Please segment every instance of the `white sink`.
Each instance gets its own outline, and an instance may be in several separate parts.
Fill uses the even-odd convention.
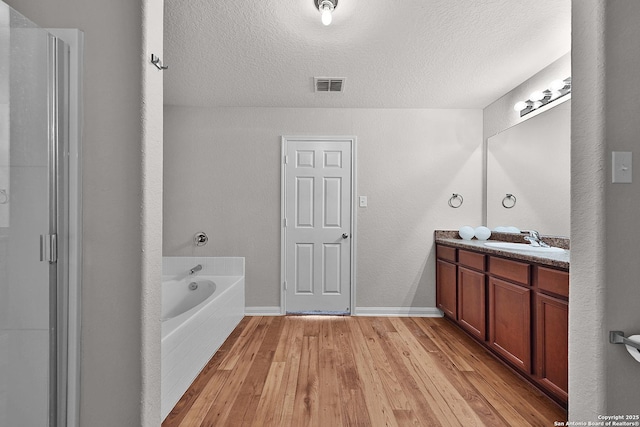
[[[556,247],[537,247],[530,244],[517,243],[503,242],[486,242],[485,245],[490,247],[497,248],[515,250],[527,251],[532,252],[553,253],[557,253],[564,252],[564,249]]]

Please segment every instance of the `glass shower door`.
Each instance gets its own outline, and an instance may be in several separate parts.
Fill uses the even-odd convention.
[[[57,183],[60,177],[58,162],[58,138],[64,127],[58,126],[57,67],[56,39],[0,1],[0,427],[19,426],[55,426],[58,419],[58,336],[58,283],[56,234],[58,230]]]

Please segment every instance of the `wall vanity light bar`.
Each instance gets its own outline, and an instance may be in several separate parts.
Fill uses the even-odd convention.
[[[514,110],[520,113],[520,118],[543,106],[553,102],[571,93],[571,76],[563,80],[558,79],[550,83],[549,88],[543,91],[536,91],[531,94],[528,100],[517,102],[514,106]]]

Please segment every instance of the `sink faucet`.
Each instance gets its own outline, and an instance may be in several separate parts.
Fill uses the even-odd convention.
[[[539,233],[535,230],[529,230],[529,236],[525,236],[524,239],[528,241],[532,246],[539,247],[549,247],[549,245],[541,240]]]
[[[199,271],[203,268],[201,264],[196,265],[196,266],[189,270],[189,275],[192,275]]]

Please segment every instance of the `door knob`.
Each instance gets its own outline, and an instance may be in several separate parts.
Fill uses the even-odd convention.
[[[350,236],[346,233],[343,233],[342,236],[343,239],[346,239]]]

